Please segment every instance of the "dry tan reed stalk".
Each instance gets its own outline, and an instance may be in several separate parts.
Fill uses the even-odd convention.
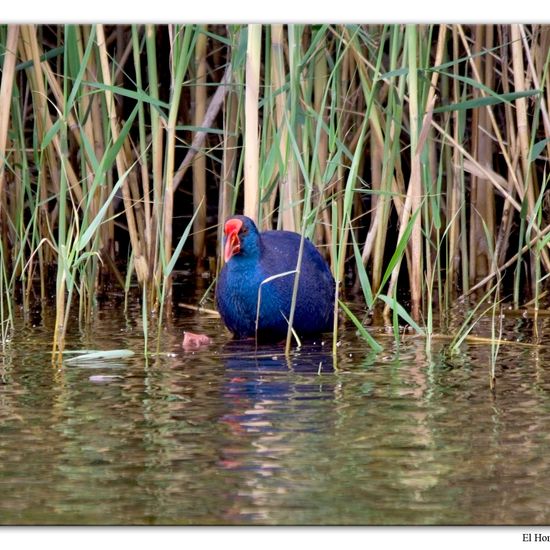
[[[535,244],[542,238],[550,232],[550,225],[547,225],[539,234],[531,239],[527,244],[523,246],[519,253],[514,254],[511,258],[476,284],[467,291],[462,294],[461,299],[469,295],[485,285],[493,278],[499,275],[507,268],[515,264],[520,256],[530,251]]]
[[[503,206],[499,230],[495,246],[495,252],[490,270],[490,272],[495,272],[500,264],[501,266],[505,261],[509,244],[509,237],[512,229],[513,219],[512,205],[509,201],[505,200]],[[515,172],[519,159],[519,148],[517,144],[515,121],[515,115],[511,104],[508,101],[504,106],[504,125],[508,143],[508,147],[512,154],[512,163]],[[508,52],[508,48],[507,44],[509,41],[507,26],[499,26],[499,43],[506,45],[501,48],[501,57],[500,62],[501,66],[505,68],[509,67]],[[503,93],[510,93],[509,70],[503,70],[501,78]],[[511,178],[508,178],[507,187],[509,194],[515,198],[515,187]]]
[[[80,132],[84,134],[87,141],[92,145],[96,160],[103,158],[104,152],[101,112],[97,96],[91,93],[90,86],[81,83],[83,93],[73,108],[78,111],[78,124],[72,113],[69,120],[70,130],[83,155],[81,182],[83,189],[88,186],[94,179],[95,173],[86,148],[82,147]],[[99,228],[100,248],[103,260],[114,253],[114,234],[113,207],[110,203],[106,218]],[[92,199],[88,204],[88,219],[93,219],[105,202],[112,188],[112,178],[107,176],[103,185],[97,186]],[[77,37],[78,55],[82,64],[85,46],[89,43],[92,28],[88,25],[80,26],[76,25],[74,31]],[[93,82],[97,80],[96,60],[94,55],[89,55],[87,64],[85,80]],[[111,268],[115,263],[111,260],[106,264],[116,277],[117,273]],[[107,267],[101,262],[101,268]]]
[[[80,132],[84,134],[88,142],[93,145],[95,141],[93,115],[86,116],[87,113],[92,111],[93,96],[89,92],[89,87],[85,87],[85,91],[80,99],[79,104],[75,107],[79,110],[78,125],[72,112],[70,114],[69,125],[74,124],[74,129],[70,128],[74,136],[79,147],[82,149]],[[77,45],[80,62],[82,65],[84,53],[84,45],[89,37],[89,33],[85,32],[90,28],[86,26],[75,26],[74,30],[77,37]],[[92,217],[96,214],[106,197],[102,197],[101,193],[106,186],[100,186],[95,195],[94,199],[90,205]],[[89,161],[87,151],[84,153],[86,161],[83,171],[82,182],[93,181],[94,173]],[[94,61],[94,56],[90,56],[88,66]],[[102,157],[96,155],[97,159]]]
[[[434,66],[438,66],[442,64],[447,46],[447,30],[446,25],[439,25],[438,37],[435,56],[433,63]],[[429,161],[431,181],[435,182],[437,179],[438,166],[437,149],[437,144],[432,134],[428,139],[429,153]],[[439,86],[440,74],[438,71],[433,71],[427,98],[426,101],[426,105],[431,105],[433,101]],[[430,134],[433,132],[430,128]]]
[[[149,267],[155,281],[159,281],[161,277],[161,268],[158,251],[159,233],[159,227],[162,221],[163,166],[164,158],[163,150],[164,134],[161,128],[160,113],[151,105],[148,112],[151,128],[151,168],[153,184],[153,196],[152,213],[147,240]],[[157,70],[156,47],[156,27],[150,24],[145,26],[145,33],[147,64],[147,79],[149,87],[149,93],[153,99],[159,100],[159,86]],[[138,58],[135,63],[140,63]]]
[[[64,102],[61,88],[48,63],[40,61],[43,51],[38,41],[36,28],[32,28],[34,32],[29,32],[27,36],[31,40],[29,45],[32,56],[35,72],[40,65],[40,73],[46,77],[49,87],[57,101],[57,111],[67,118],[67,127],[73,134],[80,145],[80,136],[77,123],[72,113],[63,113],[63,106]],[[63,164],[68,179],[71,198],[77,204],[81,204],[83,195],[82,188],[80,182],[72,165],[66,157]],[[62,158],[65,156],[61,149],[61,145],[58,134],[55,134],[52,140],[58,158]],[[48,109],[44,114],[46,120],[45,125],[46,130],[50,130],[53,125]],[[47,109],[46,96],[42,100]],[[57,189],[58,181],[54,181],[54,185]],[[43,82],[41,90],[46,91]]]
[[[283,124],[286,106],[286,99],[287,95],[283,88],[285,81],[285,59],[284,36],[284,28],[282,24],[273,24],[271,27],[271,78],[272,90],[275,94],[275,117],[276,129],[280,129],[281,133],[279,144],[280,153],[283,160],[283,165],[286,158],[286,141],[287,127]]]
[[[420,179],[420,157],[428,135],[430,124],[433,124],[433,110],[437,96],[433,96],[430,105],[427,106],[423,119],[420,134],[416,141],[415,150],[416,154],[411,160],[412,164],[411,169],[411,181],[415,178]],[[397,242],[399,242],[404,234],[410,219],[412,211],[414,187],[410,183],[408,188],[402,216],[400,220],[400,227]],[[401,264],[401,258],[397,263],[392,272],[388,289],[387,295],[392,296],[397,283]],[[383,311],[383,317],[389,321],[390,305],[386,304]],[[421,218],[420,205],[417,205],[417,220]],[[417,315],[420,315],[420,305],[421,295],[417,303]],[[415,313],[413,308],[412,313]]]
[[[536,69],[532,54],[528,44],[524,24],[518,25],[523,44],[523,51],[524,51],[533,83],[536,89],[542,89],[540,79]],[[545,135],[550,137],[550,118],[544,96],[541,93],[540,100],[540,107]],[[539,48],[539,51],[546,51],[548,56],[550,56],[550,39],[546,49],[543,47]],[[542,73],[547,59],[543,57],[540,61],[540,72]],[[550,157],[550,142],[547,142],[546,147],[548,156]],[[546,33],[550,38],[550,31],[547,27]],[[546,86],[546,92],[549,93],[549,86]]]
[[[436,67],[442,64],[443,59],[447,45],[447,25],[440,25],[439,27],[438,38],[436,48],[435,58],[432,65]],[[433,71],[428,92],[426,103],[428,105],[432,104],[433,99],[437,91],[440,74],[439,71]]]
[[[535,203],[534,182],[530,169],[529,151],[530,149],[530,130],[527,111],[527,99],[522,97],[515,100],[517,122],[516,123],[521,154],[520,158],[523,172],[524,191],[527,197],[529,206],[529,212],[533,212]],[[527,89],[525,81],[525,71],[523,57],[523,50],[519,25],[515,24],[511,25],[512,51],[512,64],[514,79],[514,87],[516,92],[523,92]]]
[[[422,225],[422,219],[420,211],[422,203],[422,186],[420,156],[422,149],[418,135],[419,127],[417,67],[417,53],[416,48],[417,42],[416,31],[413,35],[412,27],[408,24],[406,34],[410,34],[408,42],[408,65],[409,69],[408,76],[410,132],[411,142],[411,175],[408,189],[411,199],[411,210],[418,213],[414,221],[410,239],[411,255],[410,287],[411,291],[411,311],[413,319],[417,321],[420,319],[422,292],[423,268]],[[433,112],[433,103],[431,108]]]
[[[490,265],[493,260],[491,250],[494,250],[495,216],[494,191],[484,178],[472,177],[471,187],[470,236],[470,280],[472,284],[487,275]],[[473,141],[473,154],[482,166],[491,166],[493,162],[492,140],[489,135],[490,129],[490,123],[487,110],[483,109],[475,109],[473,113],[472,133]],[[484,73],[484,84],[490,88],[494,86],[494,71],[493,58],[489,56],[479,56],[475,60],[477,70],[479,74]],[[476,25],[476,51],[490,50],[493,46],[492,42],[493,34],[491,25]],[[487,243],[487,231],[493,242]],[[479,97],[479,92],[476,88],[474,97]]]
[[[222,163],[222,176],[219,205],[218,214],[219,225],[218,226],[218,257],[223,258],[221,249],[223,245],[223,229],[225,220],[229,217],[231,213],[232,201],[235,189],[235,178],[238,156],[237,148],[238,144],[239,124],[239,103],[237,93],[231,92],[227,95],[224,122],[224,141]]]
[[[183,308],[201,313],[204,313],[211,316],[219,318],[220,316],[219,312],[216,310],[211,309],[198,306],[190,304],[180,303],[178,303],[178,306]]]
[[[528,120],[526,98],[518,98],[515,103],[516,107],[517,125],[520,148],[520,154],[524,183],[527,189],[527,194],[530,212],[534,214],[536,196],[539,191],[535,176],[531,168],[530,153],[531,155],[530,142],[531,131]],[[520,92],[528,89],[524,65],[523,56],[524,52],[529,60],[529,49],[526,43],[525,36],[522,25],[515,24],[511,26],[512,48],[512,62],[515,90]],[[535,263],[531,261],[531,283],[534,291],[538,283],[535,271]],[[550,266],[550,259],[547,250],[541,250],[542,259],[548,272]],[[534,77],[535,86],[539,83],[534,70],[530,72]],[[544,97],[540,96],[541,106],[544,107]],[[544,110],[542,110],[544,124]],[[546,127],[548,132],[549,123]]]
[[[232,74],[231,65],[228,65],[221,81],[209,104],[208,108],[200,126],[204,128],[211,127],[224,102],[225,97],[229,90],[231,85]],[[176,191],[184,176],[191,165],[195,156],[200,150],[205,140],[207,133],[206,131],[198,131],[195,134],[188,152],[174,175],[173,191]]]
[[[210,127],[225,101],[227,106],[225,110],[227,118],[224,118],[224,141],[222,163],[222,179],[219,197],[218,220],[219,220],[217,241],[219,250],[223,242],[223,222],[231,213],[231,207],[235,185],[234,181],[238,157],[237,150],[239,129],[238,116],[239,105],[237,93],[231,92],[232,75],[231,66],[228,65],[223,77],[210,102],[204,119],[201,123],[201,127]],[[195,134],[191,147],[174,178],[174,189],[176,188],[190,165],[193,158],[203,143],[207,132],[201,131]]]
[[[26,106],[23,111],[23,118],[27,112],[29,107],[39,114],[34,120],[38,136],[43,136],[51,127],[46,100],[46,94],[40,62],[36,56],[36,52],[31,46],[33,33],[35,33],[35,27],[30,25],[21,25],[20,30],[20,38],[18,45],[21,59],[33,61],[33,65],[27,69],[29,94],[32,107]],[[37,184],[39,189],[40,203],[38,214],[39,235],[48,235],[51,227],[55,224],[56,208],[50,214],[47,203],[49,197],[48,184],[52,186],[55,192],[59,192],[59,170],[53,148],[51,145],[41,152],[45,161],[38,173]],[[45,267],[53,262],[54,252],[51,247],[40,247],[38,255],[40,268],[41,294],[45,297]]]
[[[193,209],[195,213],[198,210],[193,223],[193,250],[195,258],[203,258],[205,254],[206,207],[206,158],[204,154],[194,156],[193,165]],[[195,50],[196,80],[194,91],[195,102],[194,119],[194,125],[199,126],[202,122],[206,113],[206,101],[207,97],[206,78],[206,55],[207,37],[205,33],[201,32],[198,37]],[[206,26],[201,28],[206,31]]]
[[[492,184],[510,203],[518,212],[521,212],[521,206],[508,191],[503,187],[505,180],[500,177],[496,177],[496,172],[490,170],[478,164],[470,154],[440,126],[436,122],[432,120],[431,124],[449,141],[453,144],[454,147],[460,150],[461,154],[469,160],[471,164],[466,163],[465,166],[470,170],[476,170],[479,174],[483,174]],[[539,239],[540,239],[550,230],[550,226],[546,226],[542,231],[533,225],[532,231],[536,233],[536,237],[530,241],[531,245],[523,247],[522,251],[527,249]],[[464,290],[464,295],[468,294],[486,283],[498,273],[494,272],[468,290]],[[505,266],[512,265],[507,262]],[[501,267],[498,272],[505,268]],[[550,247],[550,242],[547,246]]]
[[[364,243],[362,253],[362,260],[365,265],[372,254],[372,277],[371,284],[374,292],[379,290],[384,262],[384,257],[391,202],[392,202],[400,219],[403,215],[405,190],[400,165],[400,156],[398,155],[392,167],[386,161],[382,167],[381,181],[378,188],[376,180],[372,180],[373,190],[380,191],[373,203],[374,211],[371,217],[371,224]],[[370,119],[372,141],[376,144],[376,149],[383,151],[385,141],[391,142],[387,150],[391,150],[391,143],[400,137],[396,134],[396,125],[393,116],[390,122],[389,136],[385,136],[382,129],[384,122],[384,114],[375,108],[371,108]],[[372,67],[354,47],[351,52],[355,59],[364,90],[364,95],[368,97],[370,88],[368,74],[366,70],[367,66]],[[397,86],[397,102],[401,104],[404,99],[404,77],[400,77]],[[392,77],[389,86],[394,86]]]
[[[325,55],[326,49],[326,42],[324,39],[320,46],[315,57],[314,74],[313,99],[313,104],[315,112],[321,115],[319,124],[327,119],[325,111],[323,113],[324,105],[325,91],[328,84],[329,73],[327,60]],[[315,172],[314,181],[315,186],[314,205],[319,208],[324,203],[325,195],[325,191],[323,187],[323,175],[326,169],[328,156],[328,136],[321,126],[317,151],[317,155],[318,166]],[[316,225],[316,241],[320,242],[331,243],[330,221],[328,209],[320,209],[319,213],[323,223]],[[327,248],[330,255],[330,247]]]
[[[496,188],[505,199],[509,201],[518,212],[521,212],[521,204],[519,204],[503,185],[508,181],[500,176],[499,177],[495,177],[496,172],[479,164],[479,163],[461,144],[436,122],[432,120],[431,124],[446,138],[454,147],[458,149],[462,156],[469,160],[471,164],[469,164],[469,171],[476,170],[478,177],[483,176]]]
[[[459,239],[460,229],[460,223],[459,210],[461,206],[461,187],[462,175],[461,166],[462,162],[460,150],[456,148],[452,148],[451,168],[448,172],[452,182],[448,186],[449,191],[448,208],[449,210],[447,216],[449,227],[449,253],[447,280],[447,287],[453,294],[456,287],[457,274],[460,263],[460,243]],[[458,58],[458,32],[454,25],[451,29],[452,35],[452,59]],[[459,111],[454,111],[452,115],[453,127],[453,134],[455,142],[459,142]],[[452,78],[452,101],[457,104],[460,100],[459,81],[457,78]],[[458,71],[456,63],[452,68],[455,77]],[[467,278],[464,284],[468,285]]]
[[[471,179],[470,190],[470,200],[471,206],[469,214],[468,234],[469,270],[469,277],[470,283],[476,283],[476,272],[479,267],[482,271],[484,266],[478,264],[478,259],[482,259],[486,258],[487,247],[484,244],[484,240],[482,222],[482,213],[478,208],[478,201],[481,202],[483,197],[483,192],[478,194],[479,184],[478,177],[474,175]],[[474,109],[472,113],[472,138],[471,155],[480,162],[479,156],[479,140],[486,136],[484,131],[480,132],[480,119],[482,115],[482,109]],[[476,25],[474,31],[475,35],[474,52],[480,52],[483,48],[483,25]],[[472,62],[480,75],[482,71],[482,64],[483,58],[480,56],[474,58]],[[473,98],[479,98],[481,94],[479,89],[474,88],[473,93]],[[485,165],[485,159],[481,159],[482,164]],[[481,276],[485,275],[487,273],[482,273]]]
[[[537,64],[537,66],[545,67],[548,62],[548,58],[550,57],[550,25],[543,25],[541,32],[540,45],[537,51],[546,53],[546,56],[537,56],[537,58],[542,57]],[[546,93],[546,108],[550,109],[550,71],[546,71],[546,80],[539,85],[543,86]],[[550,141],[547,145],[547,154],[550,159]],[[542,67],[541,71],[545,71]]]
[[[465,342],[472,344],[480,344],[484,345],[493,344],[515,346],[523,348],[541,348],[540,344],[513,340],[508,340],[497,338],[492,338],[474,335],[467,335],[464,339]],[[438,341],[451,341],[457,336],[450,334],[431,334],[431,339]],[[411,335],[409,338],[415,339],[424,337],[420,335]]]
[[[246,60],[245,116],[244,198],[244,214],[258,223],[259,191],[259,147],[258,124],[258,110],[260,79],[261,42],[262,27],[258,24],[250,24],[247,29],[248,37]]]
[[[426,225],[426,241],[425,245],[426,253],[425,258],[426,264],[425,273],[429,275],[432,279],[435,272],[432,265],[436,260],[438,252],[430,243],[438,241],[432,221],[434,217],[432,201],[427,201],[426,205],[426,209],[427,214],[424,221]],[[447,45],[447,34],[445,24],[439,27],[435,58],[432,65],[436,66],[441,65]],[[437,158],[436,141],[431,134],[427,141],[429,162],[430,166],[430,182],[437,182]],[[439,80],[440,75],[438,71],[433,71],[426,101],[426,105],[435,105],[435,95],[438,88]],[[426,286],[427,294],[427,300],[432,303],[433,282]],[[432,133],[431,127],[428,131]],[[444,154],[443,147],[441,153]]]
[[[35,112],[40,115],[35,120],[38,132],[40,136],[44,136],[47,131],[49,131],[52,125],[48,112],[47,101],[47,96],[38,51],[34,46],[37,44],[35,34],[36,30],[33,25],[22,25],[20,29],[21,37],[19,44],[21,58],[25,60],[29,59],[33,61],[32,68],[28,69],[33,104],[36,105]],[[59,169],[51,147],[47,147],[44,153],[50,173],[51,182],[57,193],[59,187]]]
[[[516,190],[522,202],[526,197],[528,204],[528,217],[532,224],[533,231],[539,231],[538,225],[533,218],[533,212],[535,200],[534,195],[534,191],[532,185],[525,186],[520,180],[514,168],[507,148],[501,133],[500,129],[490,105],[485,106],[491,121],[493,133],[499,146],[501,155],[507,166],[509,171],[509,175],[513,180]],[[526,89],[523,80],[525,75],[521,72],[520,68],[523,67],[523,61],[521,57],[521,46],[519,34],[516,41],[512,35],[512,64],[514,68],[514,58],[516,65],[513,72],[516,76],[516,71],[521,82],[515,83],[514,87],[516,91],[521,91],[521,88]],[[470,59],[473,74],[477,81],[482,83],[482,80],[473,60],[468,41],[461,25],[456,25],[464,47]],[[543,250],[541,254],[546,271],[550,271],[550,258],[547,251]],[[518,113],[518,135],[520,132],[519,125],[527,124],[525,119],[522,123],[523,115]],[[515,101],[523,101],[526,106],[525,98],[520,98]],[[514,51],[514,43],[519,45],[519,50],[517,45]],[[482,96],[487,95],[482,90]],[[521,132],[527,132],[524,128]],[[514,28],[512,25],[512,32]]]
[[[490,105],[486,107],[492,126],[493,133],[499,146],[500,152],[504,161],[505,161],[510,172],[510,176],[513,180],[517,191],[522,201],[525,191],[516,174],[513,169],[509,153],[504,140],[501,134],[500,128],[496,120],[491,106]],[[464,32],[462,25],[457,25],[456,27],[463,46],[467,54],[472,71],[474,77],[478,83],[483,84],[483,82],[476,65],[474,62],[475,57],[472,54],[469,44],[469,42]],[[487,95],[483,89],[480,94],[484,97]]]
[[[274,24],[271,28],[271,80],[274,92],[278,92],[275,98],[275,126],[274,130],[278,133],[279,147],[279,151],[281,158],[281,165],[285,168],[280,172],[278,164],[274,172],[273,177],[279,177],[279,196],[284,196],[289,184],[288,182],[290,177],[292,161],[291,159],[292,155],[288,155],[288,122],[286,116],[286,112],[287,92],[282,90],[285,80],[285,61],[284,32],[283,25],[279,24]],[[294,222],[292,211],[287,208],[282,208],[280,212],[282,227],[290,229],[294,227]],[[272,193],[270,198],[269,209],[273,210],[275,206],[276,193]]]
[[[133,211],[135,218],[137,228],[137,232],[142,246],[142,252],[146,262],[148,262],[147,254],[145,220],[145,213],[143,196],[137,179],[136,169],[133,169],[128,175],[127,181],[129,185],[130,195],[133,206]],[[131,142],[131,138],[129,138],[121,145],[129,167],[136,156],[136,152],[135,148]],[[149,275],[152,271],[148,271]]]
[[[155,218],[153,210],[155,201],[151,193],[151,188],[148,138],[146,134],[145,105],[139,101],[138,106],[138,143],[133,146],[132,156],[136,158],[140,168],[142,192],[143,199],[140,203],[143,210],[143,223],[144,227],[143,244],[149,268],[149,272],[154,279],[156,274],[155,270],[157,257],[156,251],[157,235],[153,230]],[[138,89],[144,89],[141,65],[142,52],[139,42],[139,36],[138,27],[134,25],[131,32],[132,36],[130,42],[132,49],[136,83]],[[156,292],[149,292],[146,297],[151,300],[151,307],[156,301]],[[152,130],[151,134],[150,143],[158,141]],[[151,87],[148,92],[152,96],[156,93]],[[158,118],[156,129],[158,133]]]
[[[303,68],[300,64],[302,60],[301,54],[303,31],[299,25],[292,24],[288,26],[288,43],[286,47],[289,70],[289,81],[290,85],[288,97],[290,107],[285,109],[284,123],[288,126],[288,133],[292,133],[297,143],[301,143],[302,137],[301,126],[295,124],[295,108],[305,96],[302,75]],[[279,228],[292,231],[299,231],[301,216],[301,204],[300,206],[302,180],[297,160],[294,153],[288,153],[286,157],[285,173],[279,184]]]
[[[382,184],[384,161],[384,146],[375,137],[372,132],[369,137],[370,139],[370,160],[371,182],[371,188],[373,192],[371,198],[371,209],[373,212],[377,210],[376,208],[378,203],[381,199],[381,196],[378,192],[382,189]],[[371,229],[372,227],[375,216],[371,216]]]
[[[6,205],[5,182],[5,170],[7,151],[7,142],[10,117],[12,93],[15,71],[17,44],[19,36],[19,25],[8,25],[6,44],[4,52],[4,61],[2,69],[2,77],[0,87],[0,233],[3,239],[8,235],[5,227]],[[7,248],[4,242],[4,250],[8,250]]]
[[[149,272],[147,259],[143,254],[139,235],[137,229],[136,221],[129,186],[128,177],[122,185],[122,191],[125,213],[128,225],[128,230],[134,256],[134,264],[138,281],[144,283],[149,280]],[[96,28],[102,75],[103,81],[106,86],[111,86],[110,69],[108,59],[104,29],[103,25],[98,24]],[[106,108],[109,116],[110,126],[113,141],[117,140],[120,134],[119,125],[115,109],[113,93],[107,88],[104,93],[106,102]],[[116,157],[117,171],[120,179],[124,175],[130,165],[129,161],[126,157],[124,148],[121,148]]]

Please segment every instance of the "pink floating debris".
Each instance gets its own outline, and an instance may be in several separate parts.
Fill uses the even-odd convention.
[[[186,331],[185,330],[182,345],[183,349],[187,351],[196,350],[211,343],[211,338],[206,335],[201,334],[197,334]]]

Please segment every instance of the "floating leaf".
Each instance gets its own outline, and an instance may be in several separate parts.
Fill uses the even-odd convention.
[[[120,380],[123,380],[123,377],[118,375],[93,375],[89,377],[89,381],[96,383],[102,383]]]
[[[134,351],[121,349],[122,350],[110,350],[100,351],[86,352],[80,355],[66,359],[64,363],[70,363],[70,364],[88,361],[107,360],[125,358],[133,356],[135,353]]]

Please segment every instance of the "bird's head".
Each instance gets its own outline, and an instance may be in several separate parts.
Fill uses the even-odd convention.
[[[235,255],[240,255],[247,256],[255,254],[259,249],[259,234],[256,226],[252,219],[245,216],[233,216],[226,221],[224,227],[225,239],[224,258],[226,263]]]

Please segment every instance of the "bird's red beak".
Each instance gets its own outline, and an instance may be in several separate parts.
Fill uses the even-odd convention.
[[[226,264],[232,256],[240,252],[240,241],[238,235],[242,227],[243,223],[240,219],[231,219],[226,222],[224,230],[226,236],[226,240],[224,252],[224,259]]]

